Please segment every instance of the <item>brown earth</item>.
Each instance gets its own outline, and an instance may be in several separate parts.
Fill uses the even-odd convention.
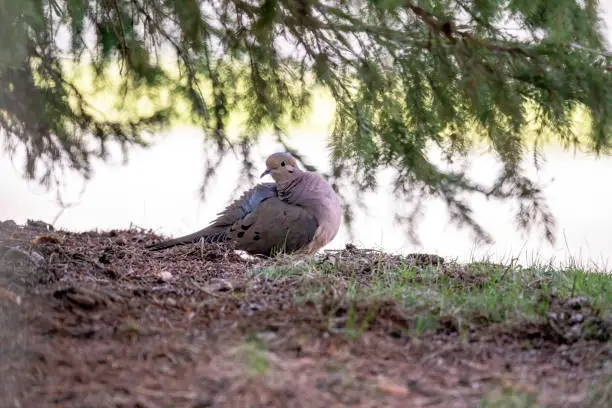
[[[295,302],[302,276],[274,279],[246,272],[271,261],[242,257],[222,246],[187,246],[151,254],[142,248],[160,238],[143,230],[75,233],[47,230],[44,224],[33,223],[25,227],[8,222],[0,223],[0,391],[4,407],[181,407],[238,406],[319,407],[342,406],[379,407],[473,407],[486,396],[509,391],[523,395],[537,394],[539,406],[583,408],[592,384],[610,379],[610,342],[581,340],[567,345],[539,323],[522,323],[512,327],[484,326],[463,337],[451,326],[424,335],[406,334],[402,329],[409,319],[391,302],[380,304],[371,324],[360,336],[349,338],[337,329],[347,322],[347,307],[336,283],[322,293],[319,301]],[[605,394],[589,406],[609,406]],[[369,306],[361,305],[357,312],[365,314]],[[457,272],[455,279],[467,279]]]

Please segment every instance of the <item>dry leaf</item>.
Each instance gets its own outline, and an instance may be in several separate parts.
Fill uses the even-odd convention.
[[[410,394],[409,390],[405,387],[394,383],[390,380],[383,377],[379,377],[377,386],[378,390],[386,394],[396,396],[407,396]]]

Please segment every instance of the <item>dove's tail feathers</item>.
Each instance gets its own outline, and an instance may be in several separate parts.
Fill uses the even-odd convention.
[[[226,241],[227,231],[224,227],[223,229],[213,227],[209,227],[188,235],[160,242],[146,246],[145,249],[152,251],[164,250],[172,247],[196,243],[202,240],[206,243],[220,243]]]

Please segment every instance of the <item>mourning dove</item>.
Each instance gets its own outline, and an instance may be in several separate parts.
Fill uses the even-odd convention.
[[[241,197],[233,202],[206,228],[185,236],[147,246],[151,250],[160,250],[179,245],[194,243],[202,240],[208,243],[232,242],[236,249],[243,250],[251,254],[270,256],[278,252],[312,254],[329,243],[337,234],[341,220],[341,208],[337,196],[330,185],[318,173],[303,171],[298,168],[295,158],[288,153],[273,153],[266,161],[266,169],[260,177],[270,174],[276,183],[262,183],[243,193]]]

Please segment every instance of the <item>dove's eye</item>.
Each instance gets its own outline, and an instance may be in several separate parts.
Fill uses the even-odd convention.
[[[286,165],[285,161],[282,161],[281,163],[281,167],[285,167]]]

